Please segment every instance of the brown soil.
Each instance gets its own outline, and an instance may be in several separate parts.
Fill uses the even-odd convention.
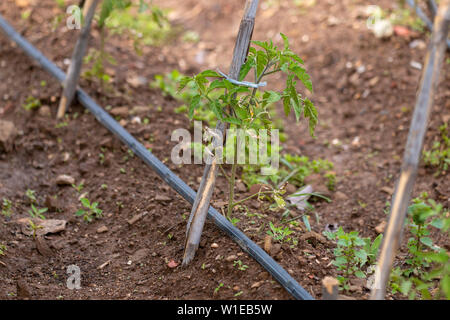
[[[201,245],[194,262],[188,268],[168,268],[168,262],[181,262],[185,235],[185,217],[189,215],[190,205],[172,190],[138,158],[129,154],[126,148],[78,104],[71,108],[66,127],[54,120],[61,90],[59,85],[2,35],[0,39],[0,118],[13,121],[18,131],[12,151],[0,153],[0,198],[8,198],[14,203],[12,219],[0,217],[0,242],[7,246],[6,254],[0,257],[0,299],[32,297],[38,299],[291,299],[290,295],[257,263],[210,221],[206,223]],[[316,131],[317,139],[310,138],[304,121],[297,125],[292,117],[285,121],[285,130],[289,135],[285,151],[333,161],[338,179],[332,202],[315,202],[315,211],[320,218],[318,222],[311,216],[312,229],[320,234],[328,223],[336,223],[347,231],[358,230],[364,236],[376,237],[375,227],[385,219],[384,208],[398,175],[421,72],[409,66],[411,61],[424,62],[425,49],[411,49],[408,45],[411,39],[396,36],[384,41],[376,39],[365,26],[365,20],[355,15],[359,7],[369,5],[370,1],[319,1],[311,8],[299,9],[289,1],[281,1],[282,6],[270,6],[264,1],[258,13],[254,39],[276,38],[281,31],[293,40],[293,48],[305,61],[315,87],[315,94],[311,96],[319,110],[321,122]],[[127,117],[125,127],[171,169],[196,190],[203,166],[193,165],[176,166],[169,161],[172,145],[170,134],[176,128],[190,128],[186,116],[173,112],[179,103],[147,85],[135,89],[126,80],[129,75],[141,75],[151,81],[155,75],[178,69],[187,75],[208,68],[227,69],[242,12],[242,1],[168,1],[154,2],[173,10],[170,17],[181,29],[197,31],[201,41],[193,44],[176,37],[159,47],[145,47],[142,57],[135,54],[131,42],[119,37],[108,39],[107,50],[119,63],[109,69],[114,75],[113,90],[99,89],[99,85],[83,79],[80,84],[101,106],[152,106],[140,117],[149,119],[149,124],[133,124]],[[0,13],[33,44],[60,67],[67,68],[62,61],[70,57],[77,34],[60,26],[52,31],[53,16],[63,13],[52,0],[36,1],[30,18],[22,20],[18,1],[7,0],[0,3]],[[292,248],[284,244],[273,256],[314,297],[320,299],[322,277],[337,274],[331,265],[333,244],[309,239]],[[36,190],[38,207],[50,207],[47,218],[68,220],[66,231],[45,236],[44,242],[52,251],[38,249],[41,243],[23,234],[15,220],[28,217],[29,201],[25,195],[27,189]],[[438,128],[450,116],[450,65],[445,63],[427,135],[426,147],[438,136]],[[425,192],[448,208],[450,204],[450,180],[448,175],[433,176],[435,171],[421,165],[414,195]],[[87,224],[73,214],[80,208],[79,195],[71,186],[58,186],[54,181],[61,173],[73,176],[78,184],[82,182],[90,200],[98,202],[105,216]],[[278,222],[281,216],[250,202],[250,211],[263,213],[256,227],[240,212],[235,213],[240,220],[237,226],[262,247],[269,221]],[[70,290],[66,288],[67,267],[74,264],[81,268],[81,290]],[[51,108],[52,116],[48,117],[36,111],[26,111],[22,106],[31,94]],[[226,200],[226,179],[220,176],[214,197],[215,203]],[[226,258],[234,255],[250,268],[241,272]],[[361,286],[351,295],[356,298],[367,298],[369,291]],[[99,33],[94,29],[91,46],[99,47]],[[393,8],[393,1],[378,1],[384,9]],[[143,217],[131,226],[127,221],[140,213]],[[435,241],[448,247],[449,241],[436,235]],[[354,77],[357,66],[365,66],[365,72]],[[337,23],[329,23],[329,16],[338,17]],[[106,155],[103,164],[99,161],[99,153]],[[102,226],[108,227],[105,233],[96,232]],[[299,238],[304,232],[300,227],[295,233]],[[340,147],[330,143],[339,138]],[[427,41],[427,35],[421,34],[418,38]],[[224,286],[214,293],[221,282]],[[352,143],[357,136],[360,143]]]

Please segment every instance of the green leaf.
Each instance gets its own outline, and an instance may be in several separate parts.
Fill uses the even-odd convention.
[[[259,51],[257,52],[256,61],[257,77],[259,78],[263,72],[268,62],[267,55],[263,51]]]
[[[421,243],[422,243],[429,247],[433,247],[433,242],[431,238],[427,237],[423,237],[421,238],[420,239]]]
[[[294,72],[297,77],[310,92],[313,92],[312,81],[311,83],[310,76],[305,72],[307,71],[299,66],[295,66],[291,68],[291,71]]]
[[[408,280],[407,281],[403,281],[400,286],[400,292],[402,292],[402,294],[407,295],[408,295],[409,292],[412,287],[412,282]]]
[[[223,120],[222,111],[220,105],[218,101],[212,101],[209,105],[211,109],[217,118],[222,121]]]
[[[83,205],[84,206],[88,208],[90,208],[90,202],[87,198],[83,198],[80,200]]]
[[[241,68],[239,76],[239,81],[241,81],[245,79],[249,72],[255,65],[255,58],[250,56],[247,59],[247,60]]]
[[[274,103],[280,100],[282,96],[278,92],[272,91],[266,91],[263,96],[263,100],[264,100],[263,106]]]
[[[366,278],[366,276],[363,271],[359,270],[355,271],[355,276],[359,278]]]
[[[203,77],[223,77],[216,72],[217,71],[211,70],[206,70],[197,75]]]
[[[283,102],[284,110],[286,116],[290,116],[289,115],[291,111],[291,104],[290,97],[289,95],[285,95],[283,98]]]
[[[189,119],[193,120],[194,110],[198,108],[201,100],[201,96],[199,95],[197,95],[193,97],[190,103],[188,114],[189,118]]]
[[[380,246],[383,238],[383,234],[380,234],[373,242],[370,249],[372,254],[376,254],[377,253]]]
[[[310,134],[314,138],[314,134],[315,128],[318,122],[318,114],[316,109],[313,103],[307,98],[305,98],[304,101],[304,114],[305,118],[309,118],[309,122]]]
[[[302,218],[302,220],[305,225],[305,226],[310,233],[311,231],[311,226],[309,222],[309,217],[307,215],[303,215]]]
[[[79,210],[75,213],[76,216],[80,216],[84,215],[85,211],[81,209]]]
[[[227,118],[223,118],[223,121],[234,124],[239,125],[243,124],[241,123],[243,122],[239,119],[230,117],[225,117]]]
[[[280,33],[281,36],[283,40],[284,44],[284,50],[288,50],[289,48],[289,39],[282,33]]]
[[[215,89],[220,88],[227,88],[227,86],[224,81],[225,80],[215,80],[212,82],[211,83],[209,87],[209,91],[208,89],[209,92]]]
[[[190,77],[184,77],[179,81],[178,92],[181,92],[186,86],[188,84],[194,80]],[[163,80],[162,77],[161,78],[160,76],[161,80]]]

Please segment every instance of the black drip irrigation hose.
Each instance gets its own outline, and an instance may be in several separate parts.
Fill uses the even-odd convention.
[[[430,32],[434,31],[433,30],[433,23],[423,11],[416,2],[415,0],[406,0],[407,4],[413,9],[414,9],[417,15],[426,25]],[[447,44],[447,47],[450,51],[450,39],[448,39],[446,40]],[[437,5],[433,2],[434,3],[434,7],[437,8]]]
[[[121,140],[125,144],[140,158],[148,165],[171,187],[181,195],[184,199],[193,204],[197,192],[192,189],[140,143],[117,122],[83,90],[79,88],[77,92],[78,101],[85,107],[92,112],[98,121]],[[250,239],[241,231],[235,227],[222,215],[211,206],[208,212],[208,217],[211,218],[218,227],[232,238],[241,248],[251,256],[279,282],[294,298],[302,300],[315,300],[311,295],[261,248]],[[0,27],[9,38],[13,41],[30,57],[40,64],[42,68],[62,83],[66,77],[65,73],[49,60],[18,33],[6,21],[0,14]]]

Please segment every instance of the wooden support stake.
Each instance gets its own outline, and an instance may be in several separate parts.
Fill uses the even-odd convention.
[[[375,276],[375,281],[371,297],[372,300],[380,300],[384,299],[387,285],[389,280],[392,266],[395,256],[401,241],[403,224],[406,216],[417,173],[417,169],[421,157],[424,138],[426,132],[429,115],[432,108],[435,93],[439,80],[439,75],[445,55],[447,35],[450,23],[450,0],[442,0],[434,22],[434,30],[431,37],[421,81],[420,85],[419,94],[417,99],[406,146],[404,156],[400,177],[396,187],[388,225],[386,230],[380,255],[379,256]]]
[[[63,90],[57,114],[57,118],[59,119],[63,118],[68,107],[71,104],[74,97],[78,81],[80,76],[83,58],[86,52],[91,26],[95,12],[95,10],[100,0],[87,0],[84,6],[83,12],[84,20],[84,24],[74,50],[67,76],[63,84]]]
[[[185,247],[183,261],[183,265],[189,264],[193,259],[198,248],[203,228],[206,218],[214,188],[218,170],[217,158],[214,155],[210,164],[206,164],[201,182],[190,216],[187,227]],[[233,54],[233,58],[229,74],[230,79],[238,80],[241,67],[244,63],[247,56],[254,27],[257,8],[259,0],[247,0],[242,20],[240,26]],[[219,121],[215,130],[221,133],[221,138],[224,137],[227,125]],[[213,138],[213,150],[217,150],[218,147],[222,147],[223,139]]]
[[[327,276],[322,281],[322,296],[323,294],[322,300],[338,300],[339,288],[339,281],[333,277]]]
[[[434,21],[437,11],[437,6],[434,0],[427,0],[426,3],[431,15],[431,20]]]

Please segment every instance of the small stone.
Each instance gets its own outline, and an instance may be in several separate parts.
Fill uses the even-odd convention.
[[[335,199],[338,200],[348,200],[348,196],[342,192],[338,191],[337,191],[334,196],[335,196]]]
[[[239,286],[235,286],[232,288],[234,292],[236,292],[240,291],[240,287]]]
[[[139,213],[141,214],[138,214],[134,216],[130,219],[127,221],[129,225],[132,225],[142,218],[144,215],[144,213]]]
[[[116,116],[124,117],[128,116],[129,112],[129,111],[128,107],[115,107],[117,108],[113,108],[110,112],[111,115]]]
[[[263,284],[263,281],[259,281],[257,282],[256,282],[251,285],[251,289],[258,288]]]
[[[13,122],[0,120],[0,151],[4,150],[4,151],[8,152],[11,151],[14,139],[17,135],[17,131],[15,127]]]
[[[52,251],[46,242],[46,240],[41,236],[37,236],[35,240],[36,246],[37,249],[40,254],[45,257],[49,257],[53,255],[53,253]]]
[[[362,289],[364,289],[360,286],[354,285],[352,285],[349,287],[349,291],[351,292],[362,293]]]
[[[134,124],[141,124],[141,118],[138,116],[136,116],[132,118],[131,123]]]
[[[97,233],[104,233],[108,231],[109,230],[107,226],[102,226],[97,229]]]
[[[132,114],[136,114],[140,115],[145,114],[151,111],[151,108],[147,106],[137,106],[133,107],[130,113]]]
[[[227,259],[224,259],[228,262],[231,262],[237,260],[237,256],[235,255],[231,255],[225,258]]]
[[[211,246],[211,248],[215,248],[214,249],[219,247],[220,246],[216,243],[212,243]]]
[[[236,187],[238,191],[243,193],[247,191],[247,187],[246,186],[243,182],[239,181],[236,182]]]
[[[139,263],[140,262],[145,259],[149,254],[150,256],[150,250],[145,248],[141,248],[143,249],[138,249],[130,258],[131,261]]]
[[[59,185],[71,185],[75,184],[75,179],[72,177],[68,175],[59,175],[56,179],[56,184]]]
[[[419,62],[415,61],[411,61],[410,64],[411,67],[418,70],[422,70],[422,64]]]
[[[17,290],[17,296],[18,298],[27,299],[31,298],[31,295],[30,290],[27,284],[24,280],[18,280],[16,284]]]
[[[172,199],[172,198],[162,195],[158,195],[155,197],[155,201],[166,202],[171,201]]]
[[[308,232],[302,235],[300,238],[301,241],[311,241],[315,244],[318,242],[325,244],[327,241],[324,236],[321,235],[313,231],[310,232]]]
[[[144,86],[148,81],[149,80],[145,77],[141,76],[131,76],[126,79],[127,83],[129,83],[132,87],[137,88],[141,86]]]
[[[38,114],[43,117],[50,118],[51,116],[51,110],[49,106],[45,105],[43,106],[41,106],[38,111]]]
[[[377,75],[376,77],[375,77],[370,80],[369,79],[369,84],[372,88],[373,87],[377,84],[378,84],[378,83],[380,79]]]
[[[372,32],[374,33],[376,37],[381,39],[386,38],[388,38],[392,36],[394,32],[394,29],[390,21],[386,19],[382,19],[375,22],[375,23],[371,28]]]
[[[386,193],[390,195],[392,195],[394,193],[394,189],[386,186],[382,188],[381,187],[381,191]]]
[[[178,265],[178,263],[173,260],[171,260],[167,265],[168,267],[174,269],[172,268],[176,268]]]
[[[423,40],[417,39],[413,41],[409,44],[409,46],[412,50],[413,49],[417,48],[421,50],[425,49],[426,48],[426,44]]]
[[[375,231],[379,234],[383,233],[386,227],[387,223],[385,220],[383,221],[375,227]]]
[[[270,253],[272,256],[276,256],[277,254],[281,252],[281,248],[282,248],[281,244],[276,244],[272,246]]]

